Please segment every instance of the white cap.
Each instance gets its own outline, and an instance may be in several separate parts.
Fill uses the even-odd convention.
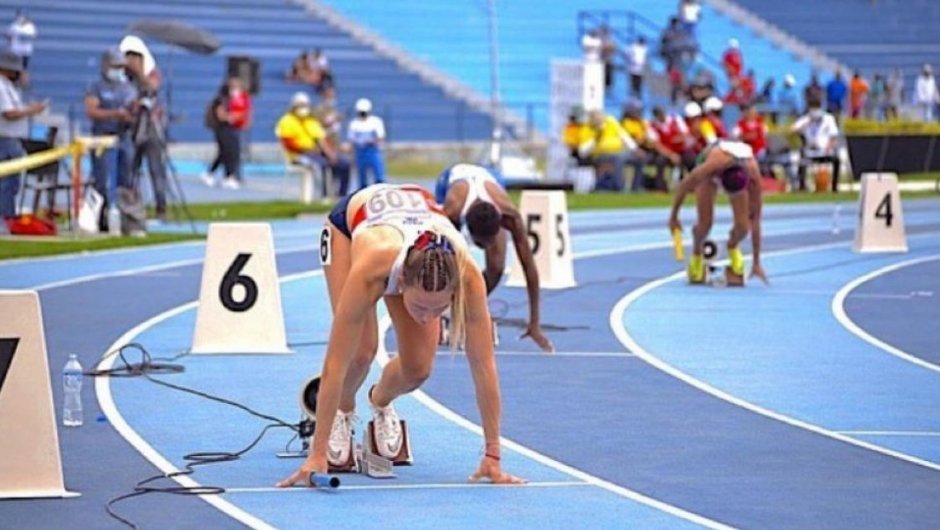
[[[692,101],[685,104],[684,111],[684,116],[687,118],[692,118],[701,117],[702,113],[701,107],[696,103]]]
[[[119,45],[120,52],[124,54],[133,53],[143,56],[143,71],[144,75],[149,75],[156,66],[155,60],[149,49],[141,38],[135,35],[126,35],[121,41]]]
[[[304,92],[299,91],[294,93],[291,99],[291,107],[310,106],[310,99],[308,95]]]
[[[784,77],[784,81],[785,85],[790,86],[795,86],[796,82],[795,78],[792,74],[788,74]]]
[[[372,104],[370,100],[366,98],[361,98],[356,101],[355,106],[355,110],[358,112],[362,112],[367,113],[371,112],[372,108]]]
[[[723,104],[721,100],[715,96],[710,96],[704,103],[704,110],[707,112],[713,112],[722,110]]]
[[[739,41],[735,38],[730,38],[728,42],[729,47],[737,49],[738,47],[739,49]]]

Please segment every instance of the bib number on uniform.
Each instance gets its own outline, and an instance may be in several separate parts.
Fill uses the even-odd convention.
[[[249,276],[240,274],[244,267],[252,256],[250,253],[239,253],[223,277],[219,290],[219,294],[222,305],[231,312],[243,312],[249,310],[256,303],[258,295],[258,289],[257,284],[254,279]],[[242,287],[244,294],[241,300],[235,300],[234,295],[234,289],[238,284]]]
[[[331,246],[332,232],[329,226],[323,228],[320,235],[319,254],[320,262],[323,267],[331,264],[332,252]]]
[[[367,202],[367,209],[369,217],[381,216],[388,211],[401,210],[405,210],[410,212],[421,211],[428,211],[429,209],[424,196],[419,191],[398,189],[393,188],[380,190],[374,193]]]

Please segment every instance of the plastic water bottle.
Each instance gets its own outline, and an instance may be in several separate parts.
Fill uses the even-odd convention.
[[[108,211],[108,222],[109,234],[112,235],[117,236],[121,235],[121,219],[120,212],[117,206],[112,204]]]
[[[66,427],[77,427],[83,425],[83,414],[81,396],[81,391],[83,374],[83,370],[75,354],[71,354],[63,370],[64,396],[63,422]]]

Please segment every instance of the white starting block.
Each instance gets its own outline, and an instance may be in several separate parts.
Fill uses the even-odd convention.
[[[526,224],[526,229],[540,281],[540,287],[546,289],[562,289],[576,286],[573,268],[573,263],[566,197],[564,191],[533,191],[527,190],[522,192],[520,203],[520,212]],[[524,272],[517,255],[506,285],[512,287],[522,287],[526,285]]]
[[[364,455],[373,455],[385,458],[390,461],[394,465],[413,465],[413,457],[410,445],[409,434],[405,420],[400,420],[402,432],[402,443],[397,453],[391,458],[385,457],[378,452],[377,445],[375,437],[373,421],[369,420],[364,435],[362,451]]]
[[[266,223],[211,223],[209,228],[196,322],[191,354],[278,354],[291,353],[287,343],[271,227]]]
[[[0,294],[0,367],[0,499],[26,498],[75,497],[80,494],[65,490],[49,369],[39,297],[35,291],[20,291],[2,290]]]
[[[859,215],[853,248],[855,252],[867,253],[872,252],[908,252],[900,195],[898,187],[897,175],[893,173],[864,173],[862,177],[862,183],[859,204]]]

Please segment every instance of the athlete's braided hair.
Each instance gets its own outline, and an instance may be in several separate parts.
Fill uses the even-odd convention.
[[[450,334],[451,346],[456,347],[462,340],[465,321],[465,309],[464,290],[462,278],[466,251],[460,245],[455,245],[444,235],[432,230],[427,230],[421,234],[407,252],[402,269],[403,279],[403,286],[418,287],[427,292],[440,292],[449,289],[453,290]]]

